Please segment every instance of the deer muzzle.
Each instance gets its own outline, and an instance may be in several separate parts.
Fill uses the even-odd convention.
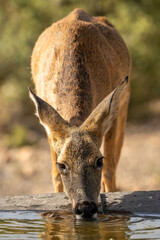
[[[74,211],[76,218],[76,219],[87,220],[87,219],[90,220],[97,219],[97,216],[98,208],[96,204],[97,203],[91,202],[89,202],[85,201],[81,203],[77,203],[75,207]]]

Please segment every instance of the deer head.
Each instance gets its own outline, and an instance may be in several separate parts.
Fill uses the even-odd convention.
[[[54,108],[37,96],[30,90],[30,96],[35,104],[40,122],[45,128],[51,144],[51,149],[56,152],[57,158],[57,167],[61,175],[65,191],[71,201],[74,212],[77,218],[96,218],[98,209],[97,205],[98,203],[98,198],[100,191],[101,176],[103,165],[103,157],[99,149],[101,144],[103,135],[109,130],[118,113],[119,103],[128,82],[128,77],[126,77],[117,88],[106,97],[93,111],[80,127],[72,126],[62,118]]]

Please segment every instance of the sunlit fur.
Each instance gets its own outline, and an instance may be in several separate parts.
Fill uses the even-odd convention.
[[[31,65],[33,79],[36,89],[36,95],[30,91],[30,95],[35,104],[41,124],[45,127],[50,145],[53,165],[52,172],[52,176],[55,192],[63,191],[63,188],[71,200],[74,209],[77,202],[86,201],[93,201],[97,203],[101,186],[101,191],[116,191],[115,179],[115,175],[123,141],[129,98],[129,93],[130,57],[126,46],[123,40],[112,24],[104,17],[91,17],[87,13],[80,9],[76,9],[68,15],[68,16],[47,28],[38,39],[33,50]],[[96,168],[95,163],[97,158],[104,155],[103,168]],[[62,172],[57,169],[57,162],[66,164],[66,169]]]

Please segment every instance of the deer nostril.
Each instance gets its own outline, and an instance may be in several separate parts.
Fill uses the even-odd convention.
[[[86,202],[78,203],[76,205],[75,210],[75,214],[79,215],[83,215],[85,217],[92,217],[92,215],[98,212],[98,208],[96,204],[93,202],[88,202],[84,201]]]

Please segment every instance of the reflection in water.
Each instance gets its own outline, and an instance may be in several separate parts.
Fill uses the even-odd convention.
[[[105,215],[99,214],[98,221],[74,221],[73,214],[71,213],[63,213],[56,212],[44,213],[42,217],[40,213],[20,211],[14,212],[13,211],[5,212],[0,211],[0,239],[19,239],[23,240],[26,239],[53,240],[57,239],[58,240],[64,239],[68,240],[72,239],[74,240],[103,239],[114,240],[145,239],[160,239],[160,215],[155,218],[143,216],[137,217],[138,216],[110,215]]]
[[[115,215],[117,216],[109,215],[98,215],[98,221],[74,221],[74,219],[72,215],[63,215],[63,221],[58,217],[62,218],[62,214],[61,216],[57,213],[55,214],[51,214],[51,216],[44,216],[48,219],[47,220],[45,224],[46,228],[46,232],[43,235],[43,239],[51,240],[54,239],[64,239],[68,240],[73,239],[77,240],[81,239],[86,240],[90,239],[94,240],[99,239],[110,239],[127,240],[129,239],[127,222],[130,219],[129,216],[122,216]]]

